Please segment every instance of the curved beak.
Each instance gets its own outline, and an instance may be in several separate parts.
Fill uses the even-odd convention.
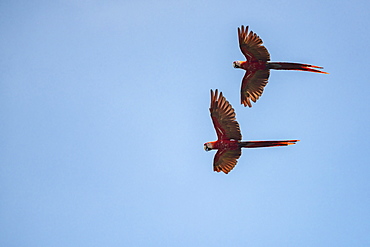
[[[237,63],[239,62],[234,61],[233,63],[233,67],[236,68],[240,68],[239,64]]]

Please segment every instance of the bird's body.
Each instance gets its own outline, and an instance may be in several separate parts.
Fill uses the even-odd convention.
[[[246,61],[235,61],[234,64],[235,64],[234,66],[235,68],[239,68],[243,69],[247,71],[251,71],[263,70],[268,69],[267,64],[267,62],[261,61],[250,61],[252,62]]]
[[[241,148],[241,142],[237,140],[216,140],[218,141],[208,142],[207,147],[208,145],[209,149],[228,149],[232,150]]]
[[[218,137],[217,141],[208,142],[204,144],[205,151],[209,151],[214,149],[218,150],[214,158],[214,171],[218,172],[222,171],[227,174],[229,172],[235,167],[237,160],[241,155],[241,148],[257,148],[262,147],[285,146],[294,144],[299,140],[270,141],[241,141],[242,137],[239,125],[235,118],[235,112],[230,103],[225,98],[222,93],[218,94],[218,90],[216,89],[215,93],[211,89],[211,102],[210,111],[212,120]]]
[[[234,68],[238,68],[246,70],[245,74],[242,81],[241,92],[241,105],[252,107],[251,101],[256,102],[262,94],[265,86],[268,82],[269,74],[269,69],[284,70],[293,70],[313,72],[327,74],[327,72],[321,71],[322,67],[307,64],[286,62],[270,62],[270,55],[267,49],[262,45],[263,43],[262,39],[256,34],[251,31],[248,34],[248,27],[241,26],[238,30],[239,47],[241,51],[247,59],[246,61],[237,61],[233,62]]]

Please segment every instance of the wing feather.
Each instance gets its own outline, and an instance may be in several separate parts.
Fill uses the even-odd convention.
[[[241,156],[241,149],[239,148],[240,149],[235,149],[231,150],[223,149],[218,150],[214,158],[214,171],[219,172],[223,171],[226,175],[227,174],[235,167],[237,163],[237,159]]]
[[[256,102],[262,94],[264,89],[264,88],[268,82],[269,74],[269,70],[267,69],[268,70],[247,71],[244,76],[242,81],[241,92],[241,103],[245,106],[253,107],[250,101]]]
[[[222,91],[219,95],[216,88],[215,93],[211,89],[211,95],[210,114],[219,140],[228,140],[232,139],[241,141],[242,137],[239,125],[235,117],[235,112],[231,105],[225,98],[222,94]]]
[[[242,52],[249,62],[250,61],[258,61],[256,60],[265,61],[270,61],[270,55],[268,51],[263,44],[263,42],[261,38],[255,33],[251,31],[250,31],[248,35],[248,25],[245,29],[243,25],[238,29],[238,31],[239,45]]]

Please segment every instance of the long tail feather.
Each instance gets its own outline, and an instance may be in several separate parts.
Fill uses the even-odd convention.
[[[282,146],[286,146],[295,144],[300,140],[284,140],[282,141],[254,141],[240,142],[240,147],[247,148],[254,148],[267,147]]]
[[[319,70],[324,68],[322,67],[306,64],[297,63],[281,62],[272,62],[267,64],[270,69],[283,70],[292,70],[305,71],[318,73],[329,74],[329,73]]]

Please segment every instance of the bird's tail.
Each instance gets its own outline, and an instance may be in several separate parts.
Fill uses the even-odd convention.
[[[266,147],[285,146],[286,146],[294,144],[300,140],[285,140],[281,141],[252,141],[240,142],[240,147],[247,148],[255,148]]]
[[[329,74],[329,73],[319,70],[324,68],[322,67],[306,64],[297,63],[283,62],[271,62],[269,63],[268,64],[268,68],[272,69],[281,70],[292,70],[305,71],[318,73]]]

